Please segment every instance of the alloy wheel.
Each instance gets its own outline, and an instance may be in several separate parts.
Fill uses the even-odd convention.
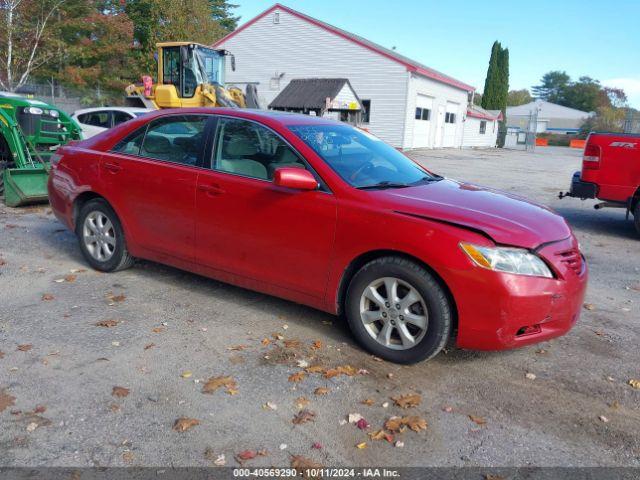
[[[84,220],[82,235],[83,241],[89,254],[95,259],[101,262],[108,261],[115,253],[116,244],[115,229],[110,219],[102,212],[95,210],[89,213]]]
[[[384,277],[371,282],[363,291],[360,301],[360,318],[368,334],[383,346],[396,350],[405,350],[416,346],[422,339],[427,331],[428,325],[428,310],[425,302],[418,290],[406,281],[393,277]]]

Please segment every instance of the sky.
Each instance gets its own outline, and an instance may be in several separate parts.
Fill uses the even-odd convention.
[[[476,87],[482,93],[492,43],[497,40],[510,51],[510,89],[530,88],[538,83],[543,74],[552,70],[565,70],[573,80],[585,75],[600,80],[603,85],[623,88],[627,94],[630,106],[640,109],[640,0],[537,0],[533,2],[492,0],[483,2],[462,0],[280,0],[282,4],[323,21],[359,35],[388,48],[396,47],[398,52],[428,66]],[[232,0],[238,5],[234,14],[241,16],[240,25],[275,4],[277,0]]]

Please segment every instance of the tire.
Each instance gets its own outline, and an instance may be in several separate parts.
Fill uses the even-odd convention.
[[[118,217],[109,204],[104,199],[94,199],[89,201],[81,207],[76,224],[76,232],[82,253],[86,260],[94,269],[105,272],[113,272],[132,267],[134,259],[127,250],[124,233]]]
[[[368,351],[379,357],[395,363],[408,364],[430,359],[437,355],[446,344],[450,337],[452,326],[452,307],[444,289],[431,273],[413,261],[398,257],[381,257],[366,264],[354,275],[348,287],[345,302],[345,314],[351,330],[357,341]],[[397,292],[393,297],[398,303],[389,302],[389,308],[384,300],[390,300],[387,292],[388,288]]]
[[[638,200],[634,209],[633,213],[634,219],[634,224],[637,232],[640,236],[640,200]]]

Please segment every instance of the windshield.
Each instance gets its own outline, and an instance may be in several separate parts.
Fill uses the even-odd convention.
[[[224,73],[223,68],[224,62],[222,61],[223,57],[218,51],[203,47],[197,46],[194,49],[200,72],[207,83],[212,84],[216,83],[222,85],[224,84]]]
[[[397,150],[374,136],[366,132],[347,125],[293,125],[288,127],[292,132],[316,152],[342,179],[355,188],[399,188],[436,180],[442,178],[429,173]]]

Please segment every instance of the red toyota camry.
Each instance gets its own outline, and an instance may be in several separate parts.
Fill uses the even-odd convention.
[[[346,317],[355,338],[373,354],[395,362],[410,363],[434,357],[451,339],[461,348],[490,350],[511,348],[539,342],[566,333],[578,319],[587,282],[587,267],[576,240],[564,219],[548,209],[518,197],[434,175],[372,135],[348,125],[309,116],[230,109],[162,110],[125,123],[86,141],[62,147],[53,158],[48,192],[55,215],[77,234],[82,252],[93,269],[115,271],[132,266],[135,257],[161,262],[236,285],[271,294]]]

